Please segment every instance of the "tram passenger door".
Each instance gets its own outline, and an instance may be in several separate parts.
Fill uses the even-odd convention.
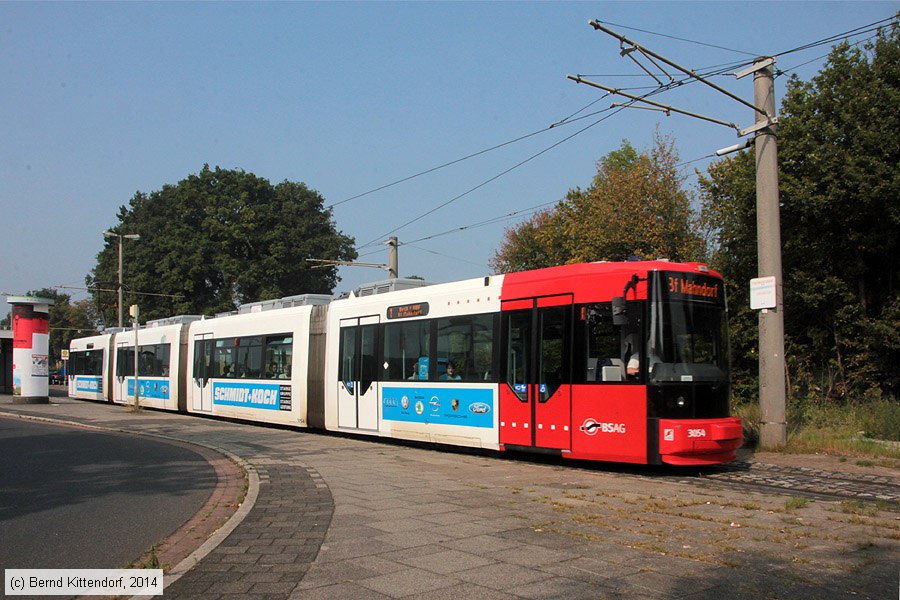
[[[500,385],[500,444],[564,450],[571,450],[571,379],[572,295],[563,295],[503,302],[503,312],[506,354],[506,381]]]
[[[191,392],[192,400],[191,409],[197,411],[212,412],[212,387],[209,382],[214,373],[215,367],[213,360],[214,341],[212,334],[200,334],[195,338],[194,351],[194,358],[192,368],[192,375]]]
[[[377,378],[378,366],[376,362],[378,355],[378,316],[366,317],[340,320],[340,360],[338,394],[338,427],[344,428],[370,430],[374,431],[378,430],[378,387]]]
[[[129,347],[123,341],[117,344],[115,356],[115,388],[113,392],[113,402],[128,403],[128,393],[126,371],[128,364],[131,364],[133,370],[133,355],[128,350]]]

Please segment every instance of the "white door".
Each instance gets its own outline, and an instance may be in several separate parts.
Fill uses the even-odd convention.
[[[378,386],[377,378],[378,368],[377,362],[378,352],[378,316],[365,317],[341,320],[340,328],[340,361],[338,391],[338,427],[343,428],[360,429],[374,431],[378,430]]]
[[[130,369],[133,370],[133,346],[127,346],[123,341],[117,344],[115,356],[116,363],[115,370],[115,384],[113,392],[113,402],[128,403],[128,378],[125,374],[130,371],[128,365],[131,365]]]
[[[191,409],[197,411],[212,412],[212,393],[210,381],[214,369],[213,358],[214,341],[212,334],[200,334],[195,338],[194,349],[194,358],[192,367],[191,390]]]

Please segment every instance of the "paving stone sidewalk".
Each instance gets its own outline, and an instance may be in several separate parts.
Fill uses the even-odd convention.
[[[135,415],[115,406],[56,399],[51,406],[0,406],[1,410],[167,436],[236,454],[260,474],[258,500],[243,522],[214,550],[164,592],[166,598],[453,598],[710,598],[896,598],[900,579],[900,521],[897,514],[874,506],[791,499],[790,494],[762,493],[704,487],[701,482],[649,476],[645,470],[603,466],[587,469],[381,443],[345,437],[252,426],[149,411]]]

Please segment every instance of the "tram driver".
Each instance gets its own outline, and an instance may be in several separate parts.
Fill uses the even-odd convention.
[[[626,376],[630,379],[637,379],[640,375],[640,370],[641,352],[640,345],[635,343],[635,337],[629,336],[626,340],[625,344],[626,370]],[[662,361],[652,347],[647,350],[648,369],[648,373],[651,373],[654,366]]]

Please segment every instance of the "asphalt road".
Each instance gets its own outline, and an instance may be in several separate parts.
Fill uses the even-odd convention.
[[[5,418],[0,418],[0,568],[118,568],[126,566],[171,533],[200,509],[216,486],[215,471],[203,458],[186,448],[140,437]]]

